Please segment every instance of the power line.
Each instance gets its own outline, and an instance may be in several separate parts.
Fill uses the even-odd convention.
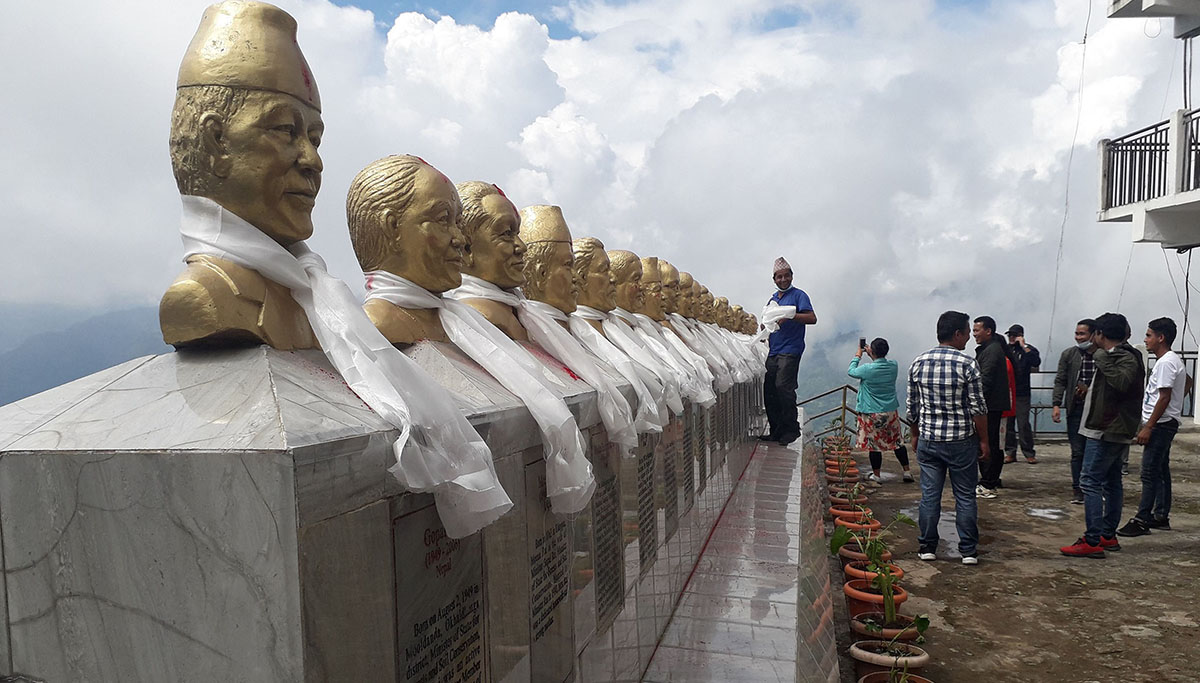
[[[1132,259],[1134,243],[1131,241],[1126,267],[1119,294],[1117,309],[1119,312],[1121,308],[1121,303],[1123,299],[1123,295],[1127,281]]]
[[[1073,158],[1082,115],[1084,88],[1084,80],[1087,50],[1087,40],[1090,23],[1093,2],[1089,1],[1082,41],[1081,62],[1079,79],[1077,115],[1066,165],[1063,214],[1056,256],[1056,264],[1054,282],[1052,292],[1052,305],[1047,346],[1048,351],[1053,349],[1054,322],[1056,317],[1057,299],[1063,254],[1065,234],[1065,230],[1069,215],[1070,182]]]

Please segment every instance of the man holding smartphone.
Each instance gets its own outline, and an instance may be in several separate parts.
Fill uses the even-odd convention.
[[[1007,431],[1005,441],[1005,463],[1015,463],[1019,439],[1020,449],[1027,462],[1031,464],[1037,463],[1032,428],[1030,420],[1031,400],[1031,375],[1041,364],[1040,352],[1025,340],[1023,326],[1014,323],[1006,332],[1009,346],[1009,356],[1012,360],[1015,383],[1015,416],[1007,418]]]

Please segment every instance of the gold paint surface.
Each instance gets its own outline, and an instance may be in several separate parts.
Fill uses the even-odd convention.
[[[394,155],[377,160],[360,171],[351,183],[347,198],[347,219],[352,245],[364,271],[383,270],[404,278],[434,293],[442,293],[460,285],[465,238],[459,226],[462,207],[456,188],[445,175],[420,158],[409,155]],[[364,308],[390,342],[409,344],[421,339],[446,340],[440,325],[429,309],[404,309],[388,302],[373,299]]]
[[[660,258],[658,262],[662,286],[662,296],[664,313],[679,313],[679,300],[681,289],[679,271],[670,263]]]
[[[616,307],[616,286],[611,276],[611,263],[603,244],[600,240],[593,237],[583,237],[574,240],[572,246],[574,261],[574,281],[579,293],[577,299],[578,304],[587,306],[607,313]]]
[[[496,185],[479,181],[471,181],[455,185],[463,205],[461,226],[465,239],[462,272],[492,283],[503,289],[510,289],[524,284],[523,268],[526,246],[520,235],[521,218],[515,206]]]
[[[656,321],[662,321],[665,317],[664,313],[662,280],[657,257],[649,256],[640,259],[643,273],[641,284],[643,295],[642,299],[643,303],[641,310],[635,311],[646,315]]]
[[[520,236],[527,246],[524,272],[526,283],[522,290],[528,298],[546,303],[565,313],[570,313],[575,310],[579,289],[575,280],[572,238],[560,207],[547,205],[527,206],[521,210]]]
[[[623,250],[611,250],[607,252],[611,265],[611,277],[616,289],[615,305],[629,312],[640,312],[644,306],[644,293],[641,286],[641,282],[643,275],[641,262],[638,256],[631,251]]]
[[[676,304],[677,312],[685,318],[695,319],[695,301],[698,288],[695,283],[693,277],[689,272],[681,271],[679,275],[679,293]]]

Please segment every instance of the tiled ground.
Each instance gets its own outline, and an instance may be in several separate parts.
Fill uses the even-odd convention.
[[[799,441],[789,449],[772,444],[758,448],[729,501],[695,569],[645,675],[644,681],[755,681],[836,680],[836,654],[828,625],[831,617],[827,568],[823,547],[821,512],[815,464],[802,465]]]

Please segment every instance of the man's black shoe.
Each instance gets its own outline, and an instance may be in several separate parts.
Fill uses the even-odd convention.
[[[798,433],[786,433],[778,438],[778,443],[783,446],[787,446],[797,439],[801,435]]]
[[[1127,524],[1116,531],[1117,535],[1125,537],[1134,537],[1146,535],[1151,532],[1148,526],[1135,517],[1129,520]]]
[[[1150,529],[1171,530],[1169,519],[1165,517],[1161,518],[1155,517],[1145,525]]]
[[[779,437],[773,434],[766,434],[758,436],[758,440],[763,441],[777,441]]]

